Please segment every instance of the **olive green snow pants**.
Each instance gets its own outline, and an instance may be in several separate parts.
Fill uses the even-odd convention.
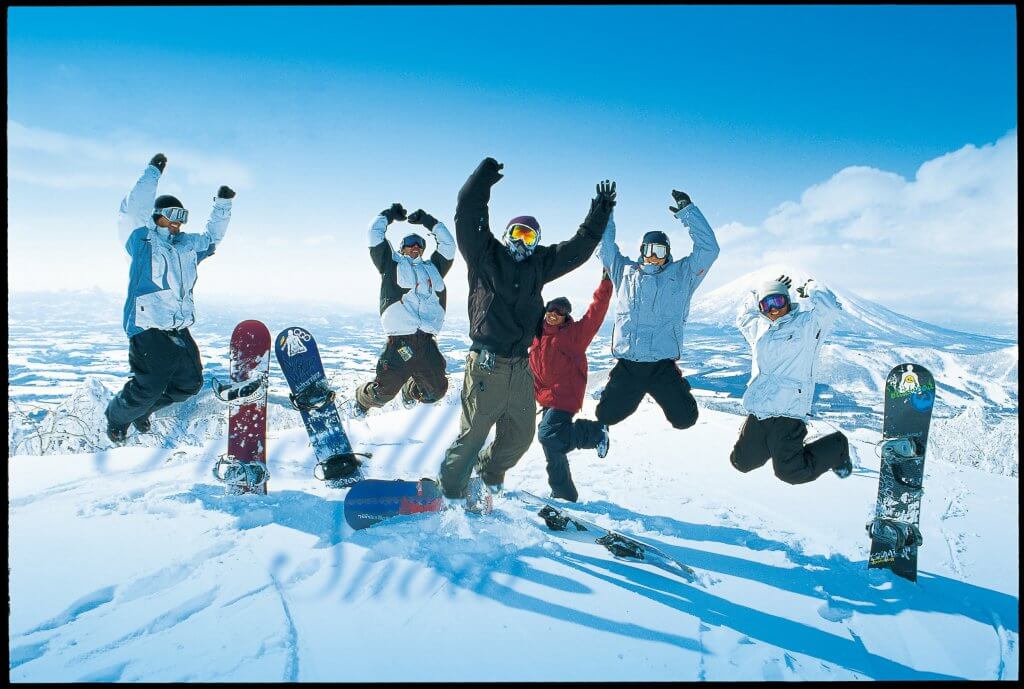
[[[464,497],[468,481],[475,465],[483,482],[489,485],[503,484],[506,471],[517,463],[532,443],[536,431],[534,381],[527,357],[494,357],[493,367],[489,372],[478,365],[479,352],[471,351],[467,357],[461,400],[462,406],[459,435],[447,451],[439,473],[443,494],[450,499]],[[492,427],[495,427],[495,438],[489,446],[481,450]]]

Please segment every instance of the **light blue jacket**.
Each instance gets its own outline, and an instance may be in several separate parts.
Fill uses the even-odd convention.
[[[814,367],[819,347],[832,330],[841,307],[830,289],[812,282],[808,287],[808,298],[799,303],[792,303],[790,312],[773,322],[758,310],[756,292],[751,292],[741,305],[737,315],[736,324],[752,348],[752,371],[743,400],[744,410],[762,420],[771,417],[786,417],[804,420],[810,414],[815,388]]]
[[[198,263],[214,253],[216,246],[225,236],[231,213],[231,199],[216,199],[203,233],[181,233],[172,236],[168,230],[157,226],[152,219],[153,207],[160,175],[159,169],[150,164],[120,205],[120,222],[135,228],[128,237],[125,248],[131,259],[128,290],[123,317],[123,327],[129,338],[149,328],[165,330],[186,328],[194,324],[194,305],[192,291],[196,281]]]
[[[693,251],[689,256],[658,266],[627,259],[616,244],[614,217],[610,217],[597,253],[615,285],[614,315],[615,319],[612,338],[613,357],[638,362],[653,362],[667,359],[678,360],[681,356],[684,331],[693,294],[718,256],[720,249],[713,231],[696,205],[691,203],[674,215],[688,228],[693,242]]]

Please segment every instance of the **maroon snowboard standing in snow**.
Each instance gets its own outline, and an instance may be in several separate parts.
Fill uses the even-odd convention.
[[[229,410],[227,455],[219,461],[213,475],[228,484],[232,492],[267,494],[266,449],[266,394],[268,381],[271,340],[268,328],[258,320],[247,320],[238,324],[233,331],[230,346],[230,385],[224,386],[214,379],[212,383],[217,397],[228,404]]]

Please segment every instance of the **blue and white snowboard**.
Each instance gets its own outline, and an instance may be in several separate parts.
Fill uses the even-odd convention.
[[[304,328],[293,326],[281,331],[275,341],[276,357],[291,389],[290,401],[301,414],[316,456],[321,475],[314,468],[314,476],[336,487],[344,487],[361,480],[360,461],[356,457],[344,429],[334,400],[335,394],[328,386],[321,358],[314,337]]]

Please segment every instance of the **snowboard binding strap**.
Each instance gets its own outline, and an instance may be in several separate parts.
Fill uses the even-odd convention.
[[[289,399],[292,407],[301,412],[308,412],[322,409],[335,401],[335,392],[325,387],[315,387],[300,394],[290,394]]]
[[[257,377],[242,381],[226,384],[222,383],[215,377],[211,377],[210,383],[215,396],[219,401],[230,404],[241,405],[258,402],[266,398],[267,382],[267,376],[260,373]]]
[[[626,539],[613,532],[609,532],[595,541],[606,548],[614,555],[618,557],[625,557],[643,560],[645,556],[645,549],[642,544],[632,540]]]
[[[576,531],[587,531],[586,527],[551,507],[546,505],[538,512],[538,516],[542,517],[549,528],[555,531],[565,531],[570,524],[576,527]]]
[[[369,459],[373,455],[366,453],[353,453],[334,455],[316,464],[313,471],[314,478],[323,481],[338,481],[344,484],[345,480],[351,477],[357,473],[363,462],[355,457],[362,456]],[[319,468],[320,474],[316,473]]]
[[[239,492],[254,492],[263,487],[269,478],[269,474],[264,463],[257,461],[244,462],[236,459],[230,455],[221,455],[215,464],[212,473],[215,479],[227,485],[229,489]]]
[[[867,533],[873,540],[877,540],[894,549],[900,549],[906,547],[920,547],[923,543],[923,537],[918,527],[914,524],[883,518],[876,518],[866,524]]]

